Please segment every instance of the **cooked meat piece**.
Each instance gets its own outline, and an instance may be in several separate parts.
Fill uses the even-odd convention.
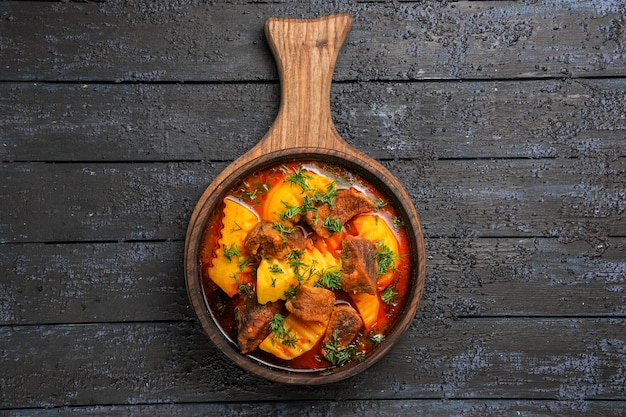
[[[319,287],[301,286],[297,291],[295,296],[287,301],[285,305],[288,311],[306,321],[311,321],[326,322],[329,318],[333,310],[333,306],[335,301],[335,296],[333,292],[327,289]]]
[[[374,206],[373,202],[364,194],[352,188],[350,189],[341,189],[337,191],[334,204],[332,207],[327,203],[322,204],[315,210],[311,210],[306,213],[306,221],[320,237],[329,238],[332,232],[328,227],[324,226],[326,219],[329,218],[333,221],[338,221],[340,225],[344,224],[356,215],[373,210]]]
[[[235,308],[235,316],[237,327],[237,342],[242,353],[248,353],[256,349],[260,344],[270,333],[270,321],[273,316],[281,311],[281,303],[268,303],[264,305],[258,303],[256,295],[253,294],[244,298]]]
[[[335,202],[331,210],[331,217],[340,219],[344,223],[346,222],[356,215],[373,210],[374,206],[373,202],[363,193],[351,188],[352,189],[342,189],[337,191]]]
[[[305,238],[301,230],[296,227],[289,227],[268,221],[261,221],[255,225],[245,238],[244,243],[244,248],[253,255],[261,254],[262,255],[279,259],[284,259],[292,250],[297,249],[301,250],[305,248]]]
[[[363,322],[359,314],[354,308],[347,304],[339,304],[334,307],[326,332],[322,345],[324,345],[332,339],[334,334],[336,335],[336,339],[334,339],[335,347],[339,349],[346,347],[354,340],[363,326]]]
[[[374,243],[366,239],[348,235],[343,243],[341,278],[341,288],[348,293],[367,293],[375,295],[377,287],[377,262],[375,258],[376,248]]]
[[[329,230],[323,226],[324,220],[319,216],[324,213],[322,213],[319,208],[314,210],[310,210],[305,213],[305,220],[311,227],[315,232],[317,234],[322,237],[326,238],[330,237],[331,234]],[[327,211],[328,209],[328,205],[325,205]]]

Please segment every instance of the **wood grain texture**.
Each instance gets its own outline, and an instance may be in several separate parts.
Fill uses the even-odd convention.
[[[210,164],[163,163],[159,164],[5,164],[0,168],[4,181],[0,200],[4,206],[10,208],[3,217],[1,229],[4,237],[11,236],[13,241],[98,241],[150,239],[182,239],[193,206],[209,182],[226,167],[226,163]]]
[[[343,13],[317,19],[299,19],[271,18],[265,21],[265,32],[270,48],[274,55],[281,84],[281,104],[276,118],[268,132],[249,153],[253,157],[293,147],[321,147],[347,152],[347,145],[337,132],[330,113],[330,91],[335,65],[339,52],[352,24],[351,15]]]
[[[443,160],[426,163],[410,160],[383,161],[385,166],[403,184],[419,212],[425,234],[432,238],[446,236],[558,237],[564,239],[580,239],[592,242],[601,241],[608,236],[626,236],[624,197],[626,193],[626,159],[594,152],[588,157],[576,159]],[[228,163],[182,162],[137,164],[117,163],[104,165],[95,163],[46,164],[38,163],[7,163],[0,165],[0,172],[4,180],[0,203],[8,208],[0,221],[0,242],[101,241],[143,239],[181,239],[195,203],[207,186]]]
[[[458,83],[419,82],[411,83],[334,83],[330,99],[333,120],[341,136],[351,145],[376,159],[409,158],[421,161],[456,158],[568,158],[602,154],[626,157],[626,119],[622,116],[626,103],[623,79],[547,80],[473,81]],[[277,114],[280,95],[277,84],[98,84],[0,83],[0,161],[198,161],[232,161],[251,149],[267,131]]]
[[[533,319],[462,319],[446,324],[416,320],[409,332],[385,358],[363,373],[347,380],[326,386],[290,386],[267,382],[241,370],[225,358],[203,334],[197,324],[185,322],[51,326],[0,327],[1,367],[0,381],[5,389],[0,392],[0,408],[10,408],[90,405],[94,401],[103,404],[134,404],[200,402],[305,401],[313,396],[319,401],[490,398],[558,400],[573,409],[584,408],[588,399],[626,400],[623,357],[626,344],[624,319],[539,318]]]
[[[428,267],[425,291],[418,313],[422,321],[447,323],[458,318],[469,317],[535,317],[539,316],[562,317],[623,317],[626,313],[626,261],[623,256],[626,246],[625,238],[609,238],[595,243],[582,240],[568,240],[553,238],[487,238],[427,239]],[[154,242],[47,244],[4,244],[0,258],[0,270],[4,271],[0,294],[0,325],[71,324],[194,320],[185,289],[183,274],[183,241],[173,242]]]
[[[0,416],[122,415],[126,416],[251,415],[621,416],[626,408],[624,330],[626,124],[625,4],[621,1],[321,2],[218,2],[85,2],[9,1],[0,3],[0,327]],[[215,349],[193,317],[185,291],[182,258],[186,223],[203,190],[228,164],[255,146],[276,117],[280,98],[279,76],[262,28],[267,16],[316,17],[347,10],[355,20],[337,60],[330,96],[332,121],[348,144],[383,163],[406,187],[424,225],[429,265],[423,300],[407,335],[384,360],[362,375],[330,387],[290,387],[264,383],[237,368]]]
[[[183,254],[183,242],[143,242],[117,243],[92,243],[3,245],[0,260],[0,270],[4,271],[0,294],[0,325],[50,323],[48,324],[148,321],[193,320],[184,286],[182,258]]]
[[[77,416],[170,417],[220,417],[226,415],[233,417],[251,416],[256,417],[274,417],[300,415],[315,417],[323,417],[331,415],[373,414],[380,417],[413,417],[417,414],[438,417],[450,416],[487,417],[500,417],[504,415],[520,415],[538,417],[576,417],[589,416],[618,417],[623,415],[624,401],[581,401],[574,408],[567,401],[470,399],[458,400],[373,400],[309,401],[238,403],[193,403],[65,407],[49,409],[35,409],[0,411],[1,417],[25,417],[29,416],[52,417]]]
[[[621,1],[588,1],[574,2],[560,0],[548,3],[504,2],[412,2],[390,5],[383,2],[359,3],[341,2],[303,4],[299,2],[273,3],[219,2],[205,4],[174,2],[158,5],[119,2],[58,4],[45,2],[3,2],[0,7],[5,29],[12,36],[3,38],[2,61],[6,63],[0,69],[0,80],[140,81],[216,81],[277,80],[278,76],[263,37],[263,21],[270,16],[297,17],[317,17],[339,12],[347,12],[354,16],[356,29],[348,37],[345,50],[337,65],[336,80],[451,79],[622,76],[625,68],[625,46],[622,28],[626,12]]]

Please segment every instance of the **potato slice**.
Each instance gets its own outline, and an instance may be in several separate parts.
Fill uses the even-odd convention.
[[[367,293],[358,293],[354,294],[349,294],[356,307],[364,323],[365,330],[370,329],[376,324],[381,306],[381,301],[379,295],[377,294],[372,295]]]
[[[309,246],[302,254],[297,263],[292,259],[279,260],[275,259],[262,259],[257,270],[257,281],[256,286],[258,303],[263,304],[270,302],[274,302],[280,299],[287,300],[285,293],[291,287],[296,288],[301,285],[305,285],[314,286],[319,279],[321,274],[326,271],[339,270],[339,265],[337,260],[328,252],[323,253],[313,246]],[[294,268],[298,264],[298,269],[297,274]]]
[[[392,229],[384,217],[375,214],[359,215],[353,220],[353,224],[359,236],[378,244],[382,241],[387,248],[396,256],[386,273],[378,277],[378,289],[382,290],[386,288],[392,283],[394,272],[398,265],[399,251],[399,246],[398,241]]]
[[[215,254],[208,271],[210,279],[222,289],[225,293],[231,297],[237,293],[239,284],[244,283],[243,274],[250,274],[251,268],[246,264],[246,260],[249,255],[243,248],[243,242],[248,233],[259,220],[258,215],[252,210],[238,200],[227,197],[224,201],[225,205],[223,215],[221,234]]]
[[[307,189],[303,189],[300,185],[290,181],[284,180],[272,187],[268,194],[262,210],[261,217],[265,220],[276,222],[281,221],[281,214],[285,213],[288,207],[301,207],[304,202],[304,196],[311,195],[318,191],[323,193],[326,192],[333,180],[327,177],[308,171],[302,171],[302,177]],[[295,224],[298,219],[297,215],[294,219]]]
[[[336,258],[328,251],[323,252],[314,246],[306,250],[303,256],[303,261],[308,268],[304,270],[306,280],[303,281],[303,285],[307,285],[314,286],[318,281],[322,273],[329,271],[339,271],[340,267],[340,264]]]
[[[315,321],[304,321],[292,314],[288,314],[285,318],[283,322],[284,329],[291,343],[284,343],[280,337],[276,337],[272,332],[260,345],[260,349],[284,360],[290,360],[299,356],[312,349],[326,332],[328,321],[322,323]]]
[[[300,187],[292,183],[281,181],[273,187],[269,192],[261,214],[263,220],[278,222],[282,221],[280,214],[285,212],[288,207],[300,207],[303,203],[303,199],[304,195]]]
[[[256,282],[257,297],[259,304],[265,304],[268,302],[274,302],[280,299],[286,299],[285,293],[291,286],[296,287],[300,284],[288,260],[265,259],[264,257],[261,261],[257,270],[257,284]]]

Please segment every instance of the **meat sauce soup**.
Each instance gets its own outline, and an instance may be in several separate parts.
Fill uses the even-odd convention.
[[[318,370],[362,360],[383,340],[401,310],[408,291],[410,259],[405,227],[386,198],[368,182],[345,169],[318,162],[297,163],[293,162],[261,170],[242,180],[230,190],[207,224],[200,252],[200,262],[206,299],[212,314],[225,335],[244,353],[272,366],[302,370]]]

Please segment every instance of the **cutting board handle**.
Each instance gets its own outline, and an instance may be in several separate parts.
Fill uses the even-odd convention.
[[[280,78],[281,88],[281,102],[278,114],[272,126],[258,146],[266,152],[296,147],[315,147],[344,150],[347,145],[337,132],[333,123],[330,108],[330,91],[335,63],[341,47],[349,31],[352,21],[350,14],[342,13],[314,19],[270,18],[265,21],[265,32],[269,45],[274,55]]]

